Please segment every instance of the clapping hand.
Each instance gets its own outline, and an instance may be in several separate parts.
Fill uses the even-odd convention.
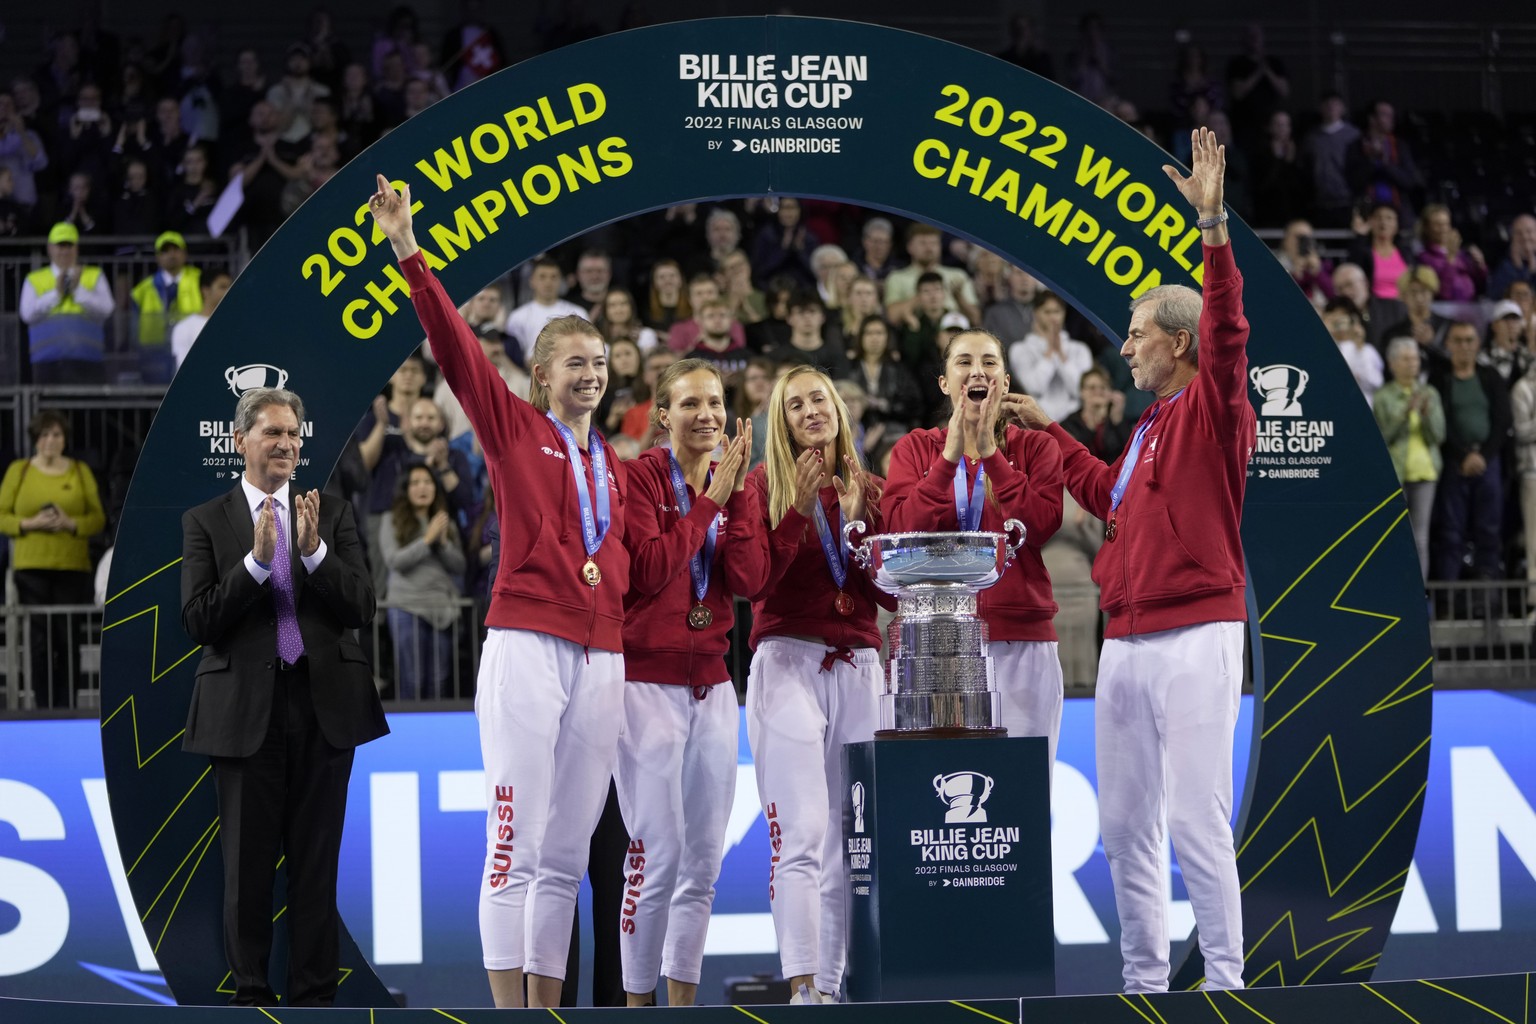
[[[748,458],[742,444],[742,437],[739,431],[737,437],[727,442],[722,457],[714,468],[710,484],[704,495],[718,506],[724,506],[736,488],[736,481],[743,464]]]
[[[819,500],[819,494],[824,478],[824,471],[822,454],[820,448],[807,448],[796,458],[794,508],[803,516],[808,518],[812,517],[814,504]]]
[[[1007,414],[1026,428],[1035,429],[1043,429],[1049,426],[1052,421],[1033,397],[1026,394],[1009,394],[1004,397],[1004,407]]]
[[[298,494],[295,504],[297,519],[297,545],[302,557],[311,557],[318,548],[319,540],[318,521],[319,517],[320,495],[318,490],[313,489],[306,493]]]
[[[446,510],[440,510],[430,518],[423,537],[429,545],[435,545],[442,541],[446,533],[449,523],[449,517]]]
[[[254,541],[251,554],[256,562],[265,566],[271,565],[276,547],[277,536],[273,508],[273,499],[269,496],[263,503],[254,525]]]
[[[843,516],[845,522],[861,521],[864,516],[869,487],[869,481],[866,473],[856,460],[845,456],[844,461],[845,473],[843,477],[833,477],[832,483],[837,493]]]

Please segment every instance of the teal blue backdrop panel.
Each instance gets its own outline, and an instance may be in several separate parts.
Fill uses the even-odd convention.
[[[183,1003],[223,1002],[228,987],[220,943],[218,816],[207,761],[178,752],[197,652],[179,625],[180,513],[234,485],[241,467],[227,434],[237,393],[281,380],[307,400],[306,442],[296,484],[319,487],[376,391],[422,336],[391,253],[364,210],[376,170],[413,187],[418,237],[451,294],[462,298],[528,257],[592,228],[645,210],[713,198],[781,193],[842,199],[935,222],[1030,268],[1119,338],[1130,298],[1156,283],[1200,284],[1200,248],[1188,208],[1159,169],[1168,156],[1128,127],[1067,91],[982,54],[921,36],[855,23],[772,17],[683,22],[593,40],[513,67],[428,109],[346,166],[285,223],[236,283],[175,379],[145,444],[118,534],[104,636],[103,749],[116,826],[135,898],[170,986]],[[1310,307],[1253,232],[1231,224],[1253,332],[1249,350],[1261,437],[1250,475],[1243,534],[1251,575],[1256,676],[1264,699],[1239,838],[1251,981],[1286,984],[1367,977],[1380,952],[1413,849],[1427,762],[1430,717],[1427,625],[1403,501],[1366,405]],[[347,940],[341,1001],[381,1006],[385,995],[356,945]],[[1186,987],[1200,979],[1198,953],[1190,954],[1177,978]]]

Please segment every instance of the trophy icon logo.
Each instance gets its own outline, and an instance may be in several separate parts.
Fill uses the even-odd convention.
[[[269,364],[254,363],[239,367],[227,367],[224,376],[231,391],[238,396],[247,391],[262,387],[284,388],[289,375],[285,369]]]
[[[994,780],[989,776],[973,771],[961,771],[945,775],[941,774],[934,777],[933,784],[937,797],[948,806],[945,818],[946,823],[982,823],[988,820],[984,805],[993,788]]]
[[[1298,417],[1303,415],[1299,399],[1306,389],[1309,379],[1308,371],[1289,364],[1272,364],[1267,366],[1255,367],[1249,373],[1252,386],[1264,398],[1260,413],[1264,416]]]
[[[854,816],[854,833],[860,834],[865,832],[865,821],[864,817],[865,807],[865,788],[861,782],[855,782],[851,788],[851,799]]]

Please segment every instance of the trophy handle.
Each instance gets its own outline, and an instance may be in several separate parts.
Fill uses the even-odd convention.
[[[1023,546],[1027,531],[1023,523],[1015,518],[1009,518],[1004,525],[1004,534],[1007,545],[1007,563],[1011,564],[1019,548]],[[1017,539],[1012,539],[1016,530]]]
[[[846,523],[843,529],[843,540],[848,550],[854,557],[859,567],[867,569],[870,565],[870,555],[866,544],[854,545],[853,538],[855,533],[862,535],[867,531],[866,525],[861,519]]]

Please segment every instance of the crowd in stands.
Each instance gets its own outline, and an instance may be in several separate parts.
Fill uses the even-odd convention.
[[[1227,197],[1250,224],[1284,230],[1276,255],[1317,310],[1375,413],[1405,489],[1426,578],[1536,576],[1521,537],[1536,527],[1536,193],[1476,223],[1417,162],[1391,102],[1377,99],[1352,112],[1337,93],[1306,105],[1256,25],[1220,74],[1193,40],[1182,45],[1161,103],[1135,102],[1117,93],[1110,33],[1090,14],[1066,51],[1045,48],[1028,17],[1013,19],[1000,57],[1078,91],[1180,156],[1191,126],[1208,124],[1228,146]],[[1148,398],[1134,389],[1118,344],[1024,269],[934,227],[831,201],[780,196],[669,208],[605,227],[530,261],[470,298],[461,310],[509,388],[526,394],[531,341],[546,319],[575,312],[593,320],[610,344],[610,385],[595,420],[626,459],[658,441],[647,413],[658,374],[684,355],[718,364],[736,412],[764,439],[765,403],[776,375],[798,363],[817,363],[833,377],[857,421],[859,454],[880,473],[897,438],[948,417],[937,383],[945,341],[960,329],[983,325],[1004,343],[1015,389],[1028,392],[1106,462],[1117,458]],[[487,16],[475,4],[436,47],[422,37],[410,7],[396,8],[371,41],[339,39],[320,9],[275,70],[244,49],[229,72],[214,62],[210,37],[168,17],[156,40],[119,40],[93,23],[55,36],[45,62],[0,90],[0,234],[47,234],[50,264],[29,278],[21,315],[31,325],[34,368],[50,337],[46,314],[89,284],[67,250],[99,234],[155,235],[160,272],[130,290],[143,345],[176,338],[177,363],[230,280],[202,281],[186,262],[184,234],[203,234],[220,194],[237,179],[245,197],[235,220],[258,243],[360,148],[445,95],[501,68],[507,53]],[[427,347],[397,371],[348,447],[332,485],[358,504],[380,593],[401,609],[388,620],[398,648],[422,668],[398,679],[401,693],[441,693],[443,615],[433,615],[434,594],[482,595],[495,560],[495,517],[487,506],[486,466],[459,403],[437,379]],[[1096,533],[1070,514],[1051,565],[1059,584],[1085,584]],[[560,23],[546,33],[550,46],[596,34],[591,26]]]

